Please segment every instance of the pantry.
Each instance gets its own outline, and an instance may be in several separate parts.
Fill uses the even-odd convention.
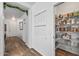
[[[73,2],[66,2],[62,3],[58,5],[55,6],[55,40],[56,38],[55,43],[56,55],[58,53],[57,50],[58,49],[60,49],[66,51],[75,55],[79,55],[79,10],[78,6],[79,8],[79,3]],[[64,51],[65,55],[62,56],[67,56],[67,55]]]

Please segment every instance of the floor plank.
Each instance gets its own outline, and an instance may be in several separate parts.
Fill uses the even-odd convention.
[[[79,56],[77,55],[64,50],[57,48],[55,52],[55,55],[58,56]]]
[[[22,40],[17,37],[10,37],[6,39],[5,42],[5,54],[3,55],[8,56],[41,56],[40,54],[36,54],[38,53],[34,51],[34,53],[32,49],[28,48]]]

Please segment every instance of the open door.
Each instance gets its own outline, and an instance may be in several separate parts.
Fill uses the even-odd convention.
[[[32,26],[33,24],[32,28],[32,32],[33,36],[32,34],[33,37],[32,42],[33,48],[37,50],[38,52],[39,50],[39,53],[43,54],[41,55],[46,55],[50,56],[54,55],[55,50],[54,49],[54,43],[55,45],[52,32],[54,33],[52,29],[53,27],[52,23],[54,22],[52,22],[53,18],[53,8],[51,7],[53,7],[52,3],[47,3],[49,2],[45,3],[47,2],[43,2],[41,3],[36,3],[32,8]],[[52,41],[53,41],[53,42],[52,43]]]

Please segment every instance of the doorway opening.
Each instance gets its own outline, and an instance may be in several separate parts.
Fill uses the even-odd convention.
[[[4,33],[5,43],[5,51],[4,55],[7,56],[41,56],[41,54],[37,52],[37,51],[32,48],[29,48],[28,46],[29,40],[28,39],[29,35],[28,37],[29,31],[28,33],[29,28],[28,30],[29,26],[28,13],[29,8],[28,8],[24,6],[19,4],[20,3],[14,2],[8,2],[4,3],[4,15],[5,19],[4,23],[5,31],[4,29],[5,35]]]
[[[25,51],[26,53],[26,50],[23,50],[27,48],[27,46],[25,46],[26,40],[27,42],[27,36],[28,38],[27,33],[28,35],[27,30],[28,32],[27,28],[28,29],[27,25],[28,17],[28,8],[25,8],[25,7],[21,5],[16,2],[4,2],[4,12],[3,10],[4,14],[4,19],[5,17],[4,26],[4,32],[5,46],[5,53],[4,54],[5,56],[10,55],[8,56],[13,55],[26,55]],[[26,29],[25,27],[26,25]]]

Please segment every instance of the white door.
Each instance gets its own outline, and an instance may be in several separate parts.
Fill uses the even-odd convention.
[[[39,51],[42,55],[54,55],[54,53],[55,52],[54,49],[53,49],[54,47],[53,46],[54,45],[54,41],[52,46],[52,41],[53,41],[53,38],[52,38],[53,35],[51,34],[53,32],[53,30],[51,30],[53,26],[52,25],[51,22],[53,20],[53,15],[51,13],[52,13],[53,9],[50,8],[54,6],[52,6],[52,3],[38,3],[36,5],[34,5],[34,7],[32,8],[32,17],[33,19],[32,19],[32,28],[33,30],[32,30],[32,33],[33,35],[32,36],[33,36],[32,43],[34,49],[35,48],[38,51]],[[53,22],[52,23],[53,23]],[[53,48],[52,48],[53,47]]]
[[[3,4],[4,3],[0,2],[0,56],[4,55],[4,22],[3,9]]]
[[[18,21],[14,20],[9,19],[9,21],[8,19],[6,25],[7,23],[7,34],[6,32],[7,37],[10,37],[18,35],[17,34],[17,30],[16,32],[17,26],[17,22]]]

